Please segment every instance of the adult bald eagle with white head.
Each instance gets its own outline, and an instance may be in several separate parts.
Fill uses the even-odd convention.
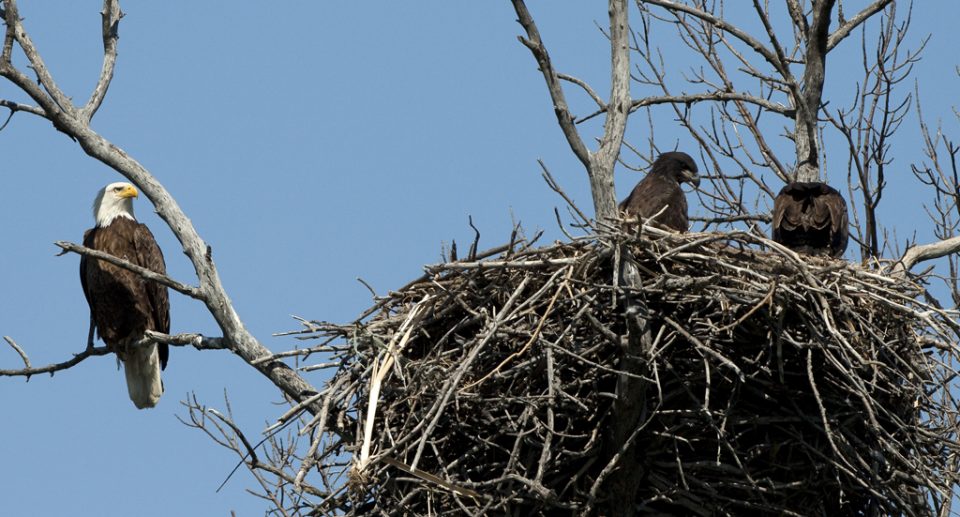
[[[80,262],[80,279],[91,313],[91,323],[107,347],[114,351],[123,363],[129,396],[138,409],[151,408],[157,404],[163,392],[161,370],[166,366],[169,352],[167,344],[155,344],[132,348],[128,346],[144,337],[146,329],[167,334],[170,327],[168,292],[166,286],[145,279],[133,272],[101,260],[83,255]],[[118,182],[106,186],[97,194],[92,210],[97,225],[84,233],[83,246],[107,253],[160,274],[165,274],[165,264],[161,251],[148,227],[135,220],[132,200],[138,196],[138,190],[130,183]]]

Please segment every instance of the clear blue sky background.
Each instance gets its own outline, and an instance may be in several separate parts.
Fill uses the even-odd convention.
[[[482,231],[481,249],[507,241],[513,219],[558,239],[553,207],[563,204],[541,181],[536,159],[541,157],[584,210],[592,209],[586,178],[559,131],[543,81],[528,50],[515,40],[521,31],[509,2],[430,1],[360,5],[350,2],[176,2],[125,2],[116,77],[93,127],[144,164],[174,196],[210,245],[227,289],[247,327],[271,350],[292,349],[296,341],[270,334],[298,327],[291,315],[345,323],[370,305],[370,293],[355,280],[361,276],[380,292],[400,287],[440,257],[441,244],[455,238],[464,251],[472,238],[468,214]],[[54,377],[0,378],[0,499],[4,515],[201,515],[260,515],[266,504],[244,492],[254,481],[243,471],[219,493],[214,491],[238,461],[232,454],[176,420],[185,413],[178,402],[193,391],[202,402],[220,408],[226,390],[238,422],[254,437],[282,411],[279,394],[260,374],[229,353],[175,348],[164,376],[166,392],[157,409],[136,411],[112,357],[94,358]],[[54,257],[53,240],[77,240],[92,223],[90,207],[97,188],[120,178],[43,120],[20,113],[0,135],[0,334],[16,338],[37,365],[65,360],[85,346],[88,312],[78,283],[77,256]],[[20,5],[27,27],[61,87],[80,104],[96,82],[101,60],[99,1],[48,0]],[[609,49],[593,22],[607,23],[602,2],[530,2],[558,70],[586,79],[605,97]],[[924,33],[934,36],[916,71],[927,115],[957,129],[950,107],[960,82],[954,73],[958,35],[948,24],[960,10],[950,2],[937,2],[937,10],[914,12],[912,48]],[[885,221],[904,235],[929,226],[913,192],[909,163],[921,159],[916,119],[910,118],[899,134]],[[154,229],[174,278],[193,283],[193,272],[172,235],[143,197],[136,203],[138,217]],[[200,303],[172,296],[172,331],[220,335]],[[838,98],[849,98],[859,73],[843,76],[858,63],[859,37],[832,56],[827,80]],[[658,146],[694,151],[692,141],[666,112],[656,123]],[[642,146],[649,134],[640,118],[628,128],[628,139]],[[618,196],[622,198],[640,176],[618,170]],[[843,147],[833,146],[835,183],[843,181]],[[568,87],[576,112],[591,110],[589,99]],[[19,357],[0,346],[0,368],[18,367]],[[661,28],[667,60],[678,47],[669,30]],[[0,82],[0,98],[27,101],[6,82]],[[655,93],[635,86],[634,97]],[[595,136],[599,123],[584,130]]]

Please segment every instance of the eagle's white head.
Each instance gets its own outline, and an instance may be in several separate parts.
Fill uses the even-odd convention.
[[[124,217],[134,220],[133,198],[138,197],[138,191],[132,184],[124,182],[116,182],[108,185],[99,191],[93,205],[93,212],[97,227],[105,227],[118,217]]]

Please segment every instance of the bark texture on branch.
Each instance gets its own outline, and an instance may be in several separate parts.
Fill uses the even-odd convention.
[[[617,204],[615,194],[613,173],[621,148],[631,106],[630,89],[630,61],[628,7],[628,0],[610,0],[608,6],[611,53],[611,93],[604,109],[606,116],[604,131],[597,152],[591,152],[581,138],[575,124],[575,117],[570,112],[560,80],[560,76],[554,68],[548,52],[533,18],[523,0],[511,0],[519,20],[527,35],[518,39],[532,52],[544,77],[560,127],[571,149],[585,167],[589,178],[596,220],[600,222],[612,221],[616,216]]]
[[[183,292],[202,300],[223,333],[224,339],[232,351],[265,376],[284,393],[296,401],[303,401],[316,394],[317,390],[287,365],[272,355],[244,326],[222,284],[208,246],[175,200],[157,179],[135,159],[91,128],[90,121],[102,102],[112,80],[121,12],[118,0],[104,0],[101,29],[104,42],[104,61],[99,79],[84,108],[74,106],[69,96],[60,90],[21,21],[15,0],[5,0],[2,4],[4,12],[5,34],[3,53],[0,57],[0,74],[33,99],[40,108],[32,113],[46,117],[61,131],[77,142],[85,153],[117,171],[145,194],[182,246],[193,267],[199,281],[196,288],[181,285]],[[10,58],[14,44],[20,47],[39,80],[35,81],[13,65]],[[309,411],[319,411],[319,404],[308,406]]]
[[[796,181],[807,182],[819,181],[820,175],[819,153],[821,152],[818,117],[822,100],[828,46],[829,28],[832,11],[836,0],[821,0],[814,3],[812,19],[806,37],[806,47],[802,94],[796,101],[796,112],[795,139],[797,159]]]

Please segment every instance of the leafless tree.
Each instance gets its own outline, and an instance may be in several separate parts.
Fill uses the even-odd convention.
[[[598,220],[609,220],[615,217],[616,203],[614,194],[613,171],[620,152],[631,102],[630,97],[629,43],[628,2],[623,0],[609,2],[609,35],[611,43],[611,89],[609,101],[605,102],[585,83],[568,75],[558,73],[553,67],[547,48],[531,15],[522,0],[512,0],[521,25],[526,33],[526,37],[520,37],[520,41],[532,52],[544,76],[559,124],[573,152],[586,168],[590,181],[595,213]],[[567,103],[561,80],[570,81],[583,87],[606,112],[604,131],[597,152],[590,151],[580,135]]]
[[[697,192],[710,216],[701,218],[706,227],[737,225],[755,235],[765,233],[752,222],[767,220],[763,206],[778,190],[762,177],[765,170],[780,180],[814,181],[824,177],[826,134],[843,142],[854,230],[862,260],[874,264],[886,257],[892,265],[883,272],[903,275],[919,262],[948,255],[948,274],[943,276],[956,306],[960,300],[955,252],[960,249],[960,198],[956,159],[959,147],[939,129],[920,126],[926,142],[925,158],[912,168],[915,176],[932,190],[931,214],[939,242],[909,247],[901,256],[876,215],[886,187],[890,143],[912,105],[920,107],[917,93],[900,91],[925,43],[906,50],[910,13],[900,20],[894,0],[863,1],[848,18],[842,0],[786,0],[782,7],[758,0],[749,3],[751,20],[761,31],[746,30],[744,6],[704,0],[608,0],[609,23],[601,30],[610,43],[610,93],[605,100],[586,81],[555,69],[548,51],[549,35],[542,35],[524,0],[511,0],[524,34],[520,38],[542,72],[562,133],[589,176],[596,225],[601,228],[617,218],[613,174],[617,163],[634,168],[621,153],[624,148],[642,161],[650,160],[659,148],[651,137],[648,154],[626,139],[628,118],[644,113],[651,127],[655,109],[666,111],[691,135],[710,171],[711,188]],[[210,409],[195,399],[186,400],[187,424],[202,430],[219,444],[235,452],[260,485],[260,493],[281,516],[307,513],[318,507],[340,508],[350,500],[349,484],[360,470],[340,442],[329,441],[331,432],[357,445],[372,431],[372,423],[342,408],[362,393],[361,384],[332,384],[318,390],[297,372],[337,367],[339,358],[352,354],[351,343],[325,343],[305,349],[273,354],[247,331],[222,285],[209,247],[162,184],[131,156],[92,129],[90,124],[104,100],[113,77],[121,16],[119,0],[104,0],[102,12],[103,64],[97,84],[84,104],[78,106],[57,84],[19,16],[16,0],[0,0],[4,29],[0,76],[31,98],[31,104],[0,99],[9,114],[3,126],[18,112],[44,118],[79,144],[85,153],[123,175],[145,193],[181,244],[197,275],[197,286],[152,273],[127,262],[68,242],[58,243],[66,251],[108,260],[202,302],[223,333],[221,337],[149,334],[143,344],[160,340],[176,345],[230,350],[266,377],[290,400],[290,407],[266,432],[267,438],[255,444],[233,421],[230,412]],[[857,82],[844,86],[857,92],[851,105],[834,109],[824,99],[827,57],[836,49],[853,46],[859,32],[863,67]],[[24,368],[0,371],[0,376],[29,376],[74,367],[89,357],[108,354],[106,348],[92,348],[63,363],[34,367],[24,347],[11,338],[5,340],[23,358]],[[698,63],[681,71],[663,60],[664,31]],[[597,105],[594,112],[576,116],[568,105],[565,83],[579,88]],[[390,464],[414,478],[424,479],[470,498],[476,493],[405,464]],[[580,124],[603,115],[603,132],[594,151],[582,137]],[[419,316],[415,309],[390,343],[376,343],[382,349],[399,355],[410,336],[403,333]],[[385,360],[364,373],[368,379],[383,378],[394,364]],[[486,252],[471,253],[470,262],[519,247],[512,244]],[[331,360],[310,365],[300,363],[312,354],[322,354]],[[323,331],[323,325],[305,321],[305,334]],[[13,57],[15,48],[25,56],[28,66],[16,66]],[[643,342],[649,331],[641,326],[630,329]],[[631,439],[627,428],[615,440],[617,446]],[[620,412],[636,411],[621,399]],[[370,459],[359,448],[360,464]]]
[[[712,217],[699,218],[712,226],[721,222],[767,221],[764,200],[770,201],[780,187],[763,179],[764,170],[783,181],[823,181],[826,152],[823,139],[841,142],[846,158],[854,238],[864,262],[897,252],[889,246],[877,210],[887,183],[891,140],[916,100],[911,91],[900,91],[927,42],[924,37],[912,48],[907,48],[911,5],[901,17],[893,0],[862,2],[848,18],[843,3],[832,0],[811,3],[791,0],[780,6],[754,0],[747,8],[706,1],[638,0],[628,48],[615,28],[629,23],[626,2],[610,2],[611,82],[616,86],[626,66],[634,85],[625,91],[614,86],[606,102],[585,81],[553,69],[545,43],[523,1],[513,3],[527,37],[520,40],[532,51],[545,78],[564,135],[589,172],[598,221],[606,208],[596,200],[611,198],[612,194],[596,192],[597,188],[612,189],[612,180],[596,181],[609,173],[588,159],[576,127],[602,113],[607,115],[599,154],[625,130],[614,108],[628,102],[630,115],[644,110],[653,134],[652,119],[665,120],[668,113],[686,128],[713,173],[708,175],[713,188],[697,192]],[[845,47],[848,55],[858,41],[863,73],[856,81],[830,83],[834,92],[854,91],[853,102],[846,106],[824,97],[827,58],[832,52]],[[562,85],[564,81],[581,89],[597,104],[597,111],[577,116],[569,112]],[[647,155],[626,139],[624,148],[648,163],[659,149],[653,141]],[[666,63],[661,48],[666,40],[672,47],[671,63]],[[757,23],[763,30],[758,33],[743,28]],[[643,92],[631,99],[630,88]],[[613,158],[632,169],[622,156]],[[880,19],[867,31],[869,20]],[[793,148],[787,155],[785,141]]]
[[[92,256],[106,260],[156,281],[203,303],[223,333],[222,337],[208,337],[190,333],[170,336],[150,332],[140,345],[160,341],[181,346],[190,345],[200,349],[230,350],[270,380],[293,404],[296,414],[305,411],[319,415],[322,411],[320,391],[305,380],[299,373],[284,362],[283,355],[276,355],[261,344],[245,327],[243,321],[234,308],[219,277],[210,247],[201,237],[190,220],[160,182],[132,156],[91,128],[91,121],[104,101],[113,77],[117,55],[118,35],[122,14],[118,0],[104,0],[102,10],[103,62],[98,82],[84,104],[78,106],[72,99],[76,97],[61,90],[51,70],[46,65],[19,14],[17,0],[3,0],[0,5],[4,29],[3,45],[0,54],[0,76],[29,97],[32,105],[0,98],[0,106],[9,111],[4,127],[16,113],[24,113],[50,120],[55,128],[77,142],[86,154],[112,168],[135,185],[146,195],[181,244],[195,271],[199,283],[192,285],[152,273],[126,261],[67,242],[58,243],[64,251]],[[44,366],[33,366],[25,349],[9,336],[4,339],[22,358],[25,368],[0,370],[0,376],[28,377],[41,373],[50,373],[73,367],[90,357],[108,354],[106,347],[90,348],[63,362]],[[252,464],[256,469],[274,472],[268,463],[258,463],[255,456]],[[17,66],[14,59],[15,49],[26,58],[26,66]],[[329,423],[333,427],[347,424],[342,420]]]
[[[825,174],[827,139],[840,142],[840,154],[844,154],[854,237],[864,264],[875,265],[887,259],[886,273],[903,275],[919,262],[947,255],[948,274],[942,275],[956,304],[959,299],[956,253],[960,248],[956,231],[960,217],[956,160],[959,147],[938,129],[934,132],[921,120],[927,161],[913,167],[914,175],[932,191],[929,212],[939,241],[902,250],[890,238],[878,215],[891,161],[891,143],[914,104],[919,112],[919,94],[902,89],[927,42],[925,37],[908,49],[912,5],[901,3],[901,12],[894,0],[876,0],[853,3],[834,0],[787,0],[781,4],[757,0],[740,4],[702,0],[637,0],[628,49],[613,28],[628,24],[627,2],[609,1],[611,62],[612,79],[634,58],[631,74],[633,94],[613,91],[606,102],[584,81],[553,70],[534,20],[522,0],[512,1],[529,39],[520,39],[534,53],[555,104],[562,132],[577,153],[576,125],[605,113],[604,140],[610,137],[611,123],[625,98],[630,102],[629,115],[644,110],[653,135],[653,118],[664,124],[666,112],[687,130],[709,168],[712,188],[697,192],[711,216],[700,219],[707,225],[735,225],[768,219],[762,202],[771,200],[780,186],[768,184],[761,174],[766,170],[781,181],[823,181]],[[858,38],[862,66],[860,78],[845,84],[846,76],[827,83],[827,60],[833,52],[847,46],[849,55]],[[566,110],[561,80],[583,89],[598,105],[597,111],[577,117]],[[618,389],[620,421],[635,422],[628,401],[639,396],[625,382]],[[641,326],[630,331],[639,341],[624,354],[625,365],[633,357],[641,357],[650,332]],[[659,150],[651,135],[648,155],[629,142],[629,134],[624,137],[624,147],[649,164]],[[835,91],[855,90],[851,104],[844,106],[825,97],[825,83]],[[608,197],[595,192],[597,169],[582,158],[590,175],[594,200]],[[670,63],[664,59],[663,46],[672,47]],[[626,436],[617,435],[613,447],[624,445]],[[756,234],[767,233],[752,224],[746,228]],[[638,169],[619,156],[615,158],[629,169]],[[633,470],[621,462],[625,479]],[[679,58],[677,48],[686,48],[686,59]],[[605,217],[596,204],[598,222]]]
[[[919,38],[912,48],[907,48],[912,6],[887,0],[855,3],[853,16],[846,15],[844,2],[828,1],[805,2],[789,0],[783,6],[757,1],[751,2],[752,20],[741,6],[726,9],[724,3],[700,1],[638,0],[640,23],[634,24],[634,50],[639,59],[634,77],[648,95],[632,101],[634,109],[667,104],[685,127],[716,174],[709,175],[714,189],[699,192],[705,207],[718,215],[707,222],[763,220],[763,214],[752,213],[749,205],[772,197],[778,188],[764,181],[761,172],[767,170],[785,182],[824,180],[826,151],[823,138],[841,142],[839,152],[845,155],[854,240],[859,243],[862,261],[904,258],[899,264],[911,268],[916,262],[957,252],[957,242],[941,231],[941,241],[901,250],[887,238],[888,229],[879,218],[877,210],[887,185],[891,143],[912,106],[919,108],[919,94],[902,88],[926,45],[927,37]],[[823,97],[827,56],[846,45],[848,55],[858,40],[863,74],[854,82],[842,77],[830,82],[833,92],[854,91],[852,103],[844,107],[837,93],[829,100]],[[694,65],[685,70],[667,69],[660,49],[652,44],[651,33],[662,43],[662,28],[672,26],[676,29],[676,42],[686,47]],[[947,145],[943,152],[950,154],[949,142],[940,132],[927,138],[927,156],[935,145]],[[932,186],[932,198],[944,193],[925,173],[922,182]],[[758,22],[763,32],[755,35],[738,25]],[[694,88],[698,93],[673,93],[676,88]],[[786,132],[774,139],[778,125],[786,125]],[[694,109],[699,104],[709,104],[708,113]],[[785,154],[784,140],[790,142],[793,153]]]

